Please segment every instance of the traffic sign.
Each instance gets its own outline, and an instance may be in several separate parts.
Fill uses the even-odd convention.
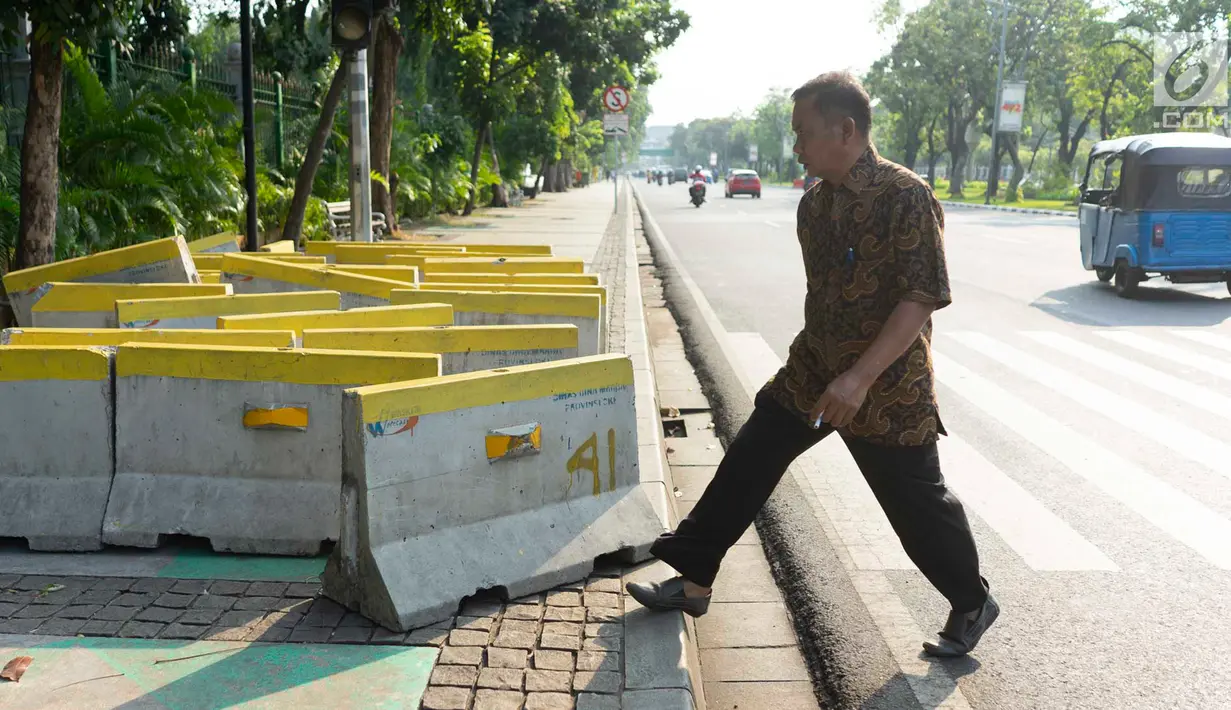
[[[617,85],[606,88],[603,98],[603,104],[607,111],[615,113],[623,112],[628,106],[630,102],[630,96],[628,91],[623,87]]]
[[[609,136],[625,136],[629,135],[629,118],[627,114],[613,113],[608,113],[604,115],[603,122],[604,135]]]
[[[758,161],[758,147],[755,143],[749,145],[749,161],[754,163]]]
[[[717,157],[718,157],[716,152],[711,152],[709,158],[709,162],[710,166],[717,166]]]

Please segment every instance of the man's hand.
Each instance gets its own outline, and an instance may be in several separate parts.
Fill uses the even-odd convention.
[[[832,381],[810,413],[809,420],[815,425],[819,416],[823,423],[835,428],[844,427],[852,421],[862,406],[872,383],[852,370],[844,373]]]

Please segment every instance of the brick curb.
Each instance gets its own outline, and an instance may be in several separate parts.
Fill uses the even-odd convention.
[[[1075,217],[1079,214],[1076,212],[1027,208],[1006,207],[995,205],[985,205],[973,203],[961,202],[945,200],[940,200],[940,204],[947,208],[950,207],[956,207],[1028,214],[1038,214],[1056,216],[1068,216]]]

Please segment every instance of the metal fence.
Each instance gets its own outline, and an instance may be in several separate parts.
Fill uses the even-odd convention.
[[[241,91],[241,70],[238,60],[197,59],[189,48],[180,51],[158,50],[131,57],[120,56],[113,46],[89,55],[94,68],[105,85],[113,89],[122,83],[135,87],[145,83],[179,82],[217,92],[237,103],[236,118],[240,115],[238,104]],[[288,156],[303,153],[314,127],[319,108],[316,96],[320,87],[305,85],[277,74],[257,72],[254,77],[253,89],[255,106],[257,153],[267,165],[281,172],[285,171]],[[0,50],[0,110],[5,120],[0,129],[5,131],[9,146],[20,146],[24,110],[29,82],[29,61],[26,55]]]

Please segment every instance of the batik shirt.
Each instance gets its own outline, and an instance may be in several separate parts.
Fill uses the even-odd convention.
[[[775,400],[805,420],[832,380],[852,368],[878,335],[896,306],[905,299],[944,307],[951,302],[943,245],[943,211],[929,185],[912,171],[881,158],[870,146],[839,186],[823,179],[804,194],[798,207],[797,228],[807,280],[805,324],[791,346],[787,363],[764,388]],[[841,433],[884,445],[917,446],[934,442],[943,429],[936,403],[930,341],[933,327],[930,319],[912,344],[872,385],[859,412]]]

